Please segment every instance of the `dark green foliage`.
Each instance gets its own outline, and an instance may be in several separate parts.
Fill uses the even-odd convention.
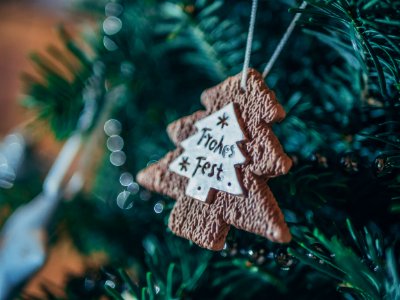
[[[204,1],[198,1],[193,4],[189,3],[188,4],[169,2],[162,4],[160,9],[160,13],[163,18],[156,28],[155,33],[166,37],[167,42],[161,49],[168,52],[177,51],[182,53],[179,57],[180,62],[185,65],[190,65],[196,72],[210,74],[216,81],[221,81],[229,75],[239,72],[243,61],[243,53],[246,36],[246,32],[240,24],[223,17],[226,13],[218,13],[224,10],[224,1],[218,1],[210,2]]]
[[[399,8],[400,4],[396,1],[385,0],[381,1],[361,0],[342,0],[336,1],[312,0],[307,2],[313,7],[307,10],[306,14],[310,16],[307,23],[313,30],[309,32],[328,44],[337,49],[340,54],[346,59],[347,63],[352,64],[357,68],[361,68],[377,85],[370,83],[369,87],[372,91],[378,86],[383,97],[393,97],[398,91],[398,84],[400,77],[398,56],[400,53],[398,32],[400,24]]]
[[[38,112],[38,117],[48,121],[57,138],[62,139],[66,138],[76,128],[76,124],[83,106],[82,95],[82,91],[85,85],[85,79],[90,75],[91,69],[91,62],[87,56],[78,45],[74,43],[62,27],[59,27],[59,34],[66,48],[61,50],[52,46],[48,47],[46,55],[39,54],[35,53],[31,55],[31,59],[37,71],[35,77],[24,73],[23,78],[27,86],[26,91],[28,95],[24,102],[27,107],[34,109]]]
[[[385,251],[382,247],[384,243],[381,233],[376,230],[372,231],[365,228],[363,234],[356,231],[348,219],[347,221],[348,229],[352,239],[352,247],[345,246],[337,235],[328,240],[319,230],[314,230],[313,235],[309,234],[304,242],[298,243],[302,249],[296,250],[291,248],[289,252],[298,257],[300,261],[307,264],[339,282],[338,290],[343,293],[347,294],[351,294],[357,298],[366,299],[397,299],[400,297],[399,274],[397,269],[397,265],[394,260],[394,250],[390,247]],[[317,242],[321,242],[321,246],[312,248]],[[330,249],[324,252],[320,249]],[[300,239],[304,240],[303,235]]]
[[[134,208],[122,211],[114,201],[121,190],[119,174],[128,171],[134,174],[150,162],[158,159],[173,147],[164,131],[167,124],[200,108],[199,100],[201,91],[241,71],[251,2],[242,0],[226,1],[149,1],[119,1],[124,9],[118,15],[123,25],[119,32],[109,35],[100,30],[85,39],[95,53],[92,59],[61,29],[66,51],[50,48],[49,57],[57,57],[60,64],[54,65],[47,56],[32,56],[41,76],[37,79],[28,78],[28,101],[42,119],[47,120],[57,137],[65,138],[74,130],[83,106],[81,92],[96,60],[105,65],[105,99],[122,85],[125,89],[113,106],[110,114],[121,122],[127,160],[123,167],[115,167],[109,161],[106,148],[91,191],[64,205],[54,224],[63,224],[53,237],[67,229],[78,249],[85,253],[101,250],[110,254],[110,264],[120,269],[113,276],[114,286],[98,280],[99,293],[118,300],[130,293],[138,299],[336,299],[400,299],[399,282],[400,142],[399,64],[400,60],[400,2],[387,0],[309,0],[299,25],[266,81],[287,111],[287,119],[273,127],[285,149],[293,157],[294,167],[288,175],[271,180],[269,184],[284,212],[295,238],[289,247],[272,244],[264,239],[233,229],[228,237],[227,248],[220,253],[212,253],[173,236],[165,226],[173,201],[141,190],[131,196]],[[299,3],[288,0],[260,1],[251,62],[261,72],[293,16]],[[86,1],[79,2],[81,8],[95,12],[101,29],[105,1]],[[73,291],[73,279],[66,288],[70,299],[87,299],[84,293]],[[27,191],[17,183],[13,193],[24,198]],[[164,210],[159,214],[153,213],[155,203],[162,203]],[[284,253],[287,265],[276,259],[278,253]],[[28,183],[34,190],[39,184],[33,179]],[[2,206],[9,194],[1,192]],[[98,116],[104,107],[100,102]]]

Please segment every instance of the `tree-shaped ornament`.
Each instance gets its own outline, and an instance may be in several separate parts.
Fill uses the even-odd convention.
[[[175,234],[188,239],[203,247],[214,250],[222,250],[230,225],[265,237],[275,242],[284,243],[291,241],[291,235],[280,209],[267,184],[267,179],[288,173],[292,163],[290,159],[284,152],[277,138],[273,133],[271,127],[273,123],[283,120],[285,116],[283,108],[277,101],[274,94],[265,84],[261,74],[249,68],[245,91],[240,86],[241,74],[229,78],[218,85],[203,92],[201,100],[206,109],[180,119],[169,125],[167,131],[171,139],[178,146],[158,162],[149,166],[138,174],[137,181],[143,186],[150,190],[167,195],[177,200],[169,218],[169,227]]]

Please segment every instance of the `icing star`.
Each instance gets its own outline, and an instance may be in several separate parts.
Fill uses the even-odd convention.
[[[225,128],[224,127],[224,126],[228,126],[229,125],[227,121],[229,118],[226,114],[225,112],[221,117],[218,117],[218,121],[219,120],[217,124],[217,125],[221,125],[221,129]]]
[[[181,172],[182,171],[186,171],[188,170],[187,167],[191,164],[188,161],[188,157],[183,157],[181,162],[179,164]]]

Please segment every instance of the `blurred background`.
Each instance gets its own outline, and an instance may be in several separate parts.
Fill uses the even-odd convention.
[[[303,11],[303,15],[266,81],[287,113],[286,119],[272,128],[294,164],[290,173],[268,181],[295,239],[288,245],[273,243],[262,237],[232,228],[222,251],[208,251],[172,234],[166,225],[175,200],[144,190],[134,181],[137,172],[158,160],[175,147],[164,130],[169,123],[203,108],[199,101],[201,92],[242,71],[251,4],[251,0],[142,0],[2,1],[0,5],[0,300],[6,282],[14,299],[144,299],[317,299],[400,299],[399,264],[400,242],[400,69],[399,0],[307,0],[305,11],[297,9],[302,0],[259,1],[251,62],[251,66],[262,72],[297,11]],[[57,176],[46,177],[51,167],[64,176],[66,180],[53,181]],[[61,163],[53,163],[61,152]],[[56,204],[45,208],[40,205]]]
[[[18,105],[18,100],[22,91],[22,84],[20,77],[22,71],[28,70],[32,70],[32,65],[29,61],[29,54],[34,51],[38,50],[42,50],[50,44],[56,42],[54,27],[62,22],[72,29],[76,26],[73,24],[80,23],[81,18],[75,14],[69,12],[67,1],[61,1],[57,0],[51,1],[6,1],[2,0],[0,4],[0,10],[1,24],[0,33],[1,39],[0,56],[1,54],[0,67],[3,75],[0,82],[1,92],[0,98],[2,109],[2,121],[0,125],[0,130],[3,135],[7,133],[12,129],[23,121],[29,119],[27,112]]]
[[[0,136],[3,137],[17,128],[22,124],[30,121],[35,117],[35,113],[27,110],[20,103],[23,97],[23,87],[21,76],[23,72],[36,73],[30,59],[30,54],[37,51],[42,52],[50,45],[60,46],[61,42],[58,40],[55,28],[62,23],[73,35],[80,26],[90,25],[91,14],[82,14],[72,10],[74,1],[60,0],[2,0],[0,4],[0,68],[1,72],[0,83]],[[49,258],[45,266],[25,288],[27,293],[40,297],[44,297],[44,292],[40,285],[46,282],[59,287],[62,292],[66,278],[66,274],[81,274],[87,267],[102,263],[102,258],[92,258],[84,257],[77,252],[69,238],[65,237],[54,246],[49,254]],[[45,173],[56,156],[61,146],[44,125],[41,129],[48,133],[42,135],[33,145],[33,151],[41,163],[42,172]]]

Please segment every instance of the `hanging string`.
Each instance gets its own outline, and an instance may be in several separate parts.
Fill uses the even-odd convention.
[[[241,88],[246,91],[247,72],[249,66],[251,53],[252,44],[254,31],[255,22],[257,9],[258,0],[253,0],[252,3],[251,13],[250,20],[249,29],[247,39],[245,54],[242,73],[241,82]]]
[[[296,23],[300,17],[302,13],[298,12],[294,17],[282,38],[279,43],[273,54],[267,64],[262,74],[263,78],[264,78],[268,75],[281,52],[282,52],[283,48],[287,42],[296,25]],[[307,6],[307,2],[303,1],[299,9],[303,9]]]

